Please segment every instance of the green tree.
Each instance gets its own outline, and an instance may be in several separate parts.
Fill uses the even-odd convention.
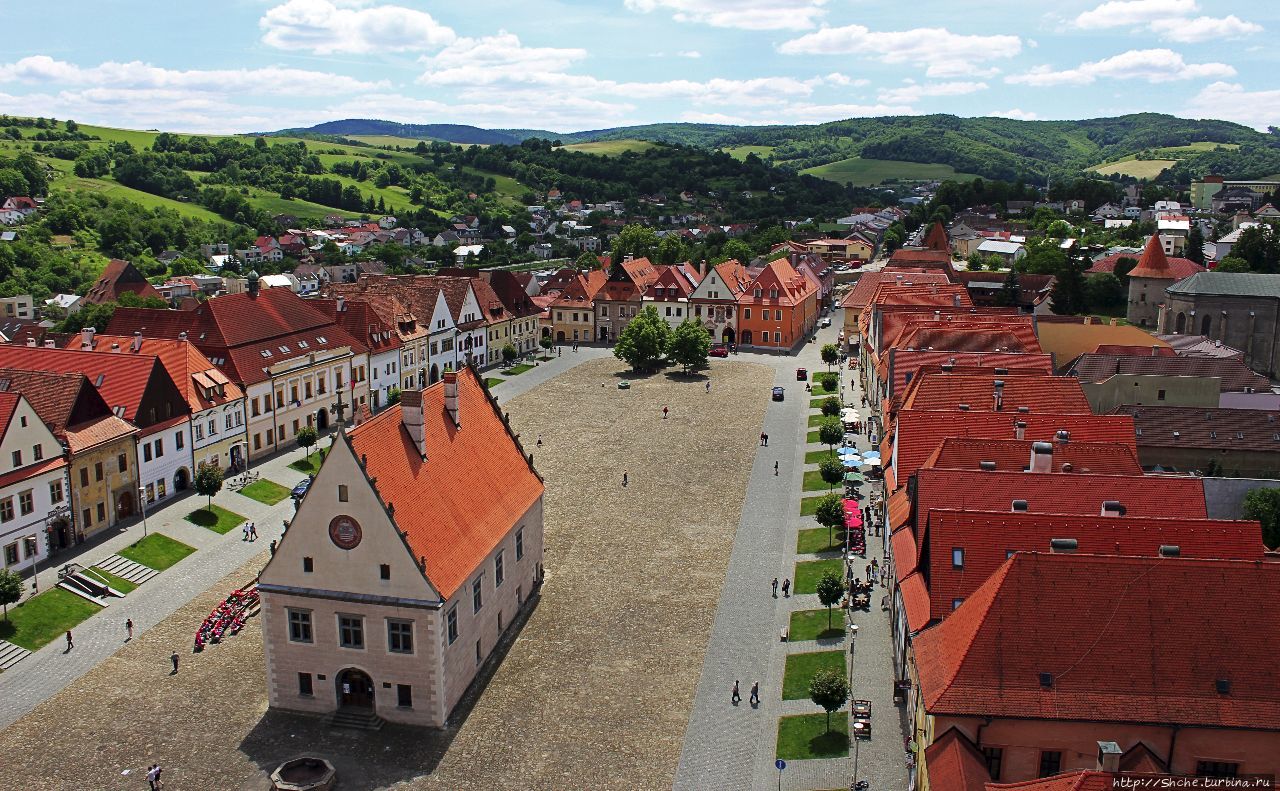
[[[669,326],[659,315],[654,307],[650,306],[645,308],[629,322],[619,335],[614,348],[614,356],[626,362],[637,372],[646,372],[654,370],[668,346],[672,332]]]
[[[1245,495],[1243,506],[1243,516],[1247,519],[1259,521],[1261,525],[1261,536],[1263,544],[1270,548],[1280,547],[1280,488],[1263,488],[1252,490]]]
[[[1198,222],[1193,222],[1189,233],[1186,250],[1186,257],[1194,262],[1203,266],[1205,262],[1204,249],[1204,237]]]
[[[834,453],[834,446],[838,444],[843,440],[844,432],[842,423],[837,419],[833,417],[825,419],[819,424],[818,433],[820,442],[829,446]]]
[[[7,568],[0,568],[0,603],[3,607],[4,613],[4,620],[8,622],[7,611],[8,605],[18,602],[21,598],[23,591],[23,581],[21,576],[16,572]]]
[[[317,444],[318,438],[318,433],[314,427],[307,425],[302,427],[296,432],[295,439],[298,445],[304,449],[308,462],[310,458],[310,448]]]
[[[1216,272],[1241,273],[1248,273],[1250,270],[1248,262],[1241,258],[1234,256],[1227,256],[1218,263],[1214,270]]]
[[[623,227],[612,243],[611,249],[615,261],[619,261],[629,254],[636,258],[649,257],[655,257],[658,245],[658,238],[654,229],[638,224],[631,224]]]
[[[1057,276],[1051,295],[1051,308],[1054,313],[1062,315],[1076,315],[1086,313],[1089,307],[1085,287],[1084,267],[1076,259],[1069,259]]]
[[[820,474],[824,482],[828,483],[829,487],[833,487],[842,481],[845,473],[843,464],[835,458],[828,458],[821,461],[819,465]]]
[[[838,360],[839,356],[839,348],[834,344],[827,344],[822,347],[820,352],[822,361],[828,365],[829,370]]]
[[[668,265],[676,264],[689,260],[690,252],[689,248],[681,236],[673,233],[665,236],[657,243],[657,263]]]
[[[745,266],[755,257],[753,251],[749,245],[740,239],[731,239],[725,243],[721,250],[721,258],[725,260],[737,260]]]
[[[202,463],[198,466],[193,482],[194,488],[198,494],[207,498],[207,508],[212,514],[211,498],[221,490],[223,483],[223,476],[221,468],[216,465]]]
[[[666,354],[671,361],[682,366],[687,374],[707,365],[709,352],[711,345],[711,336],[704,326],[694,318],[690,317],[678,325],[670,334],[666,348]]]
[[[842,499],[838,494],[832,493],[825,496],[819,501],[815,514],[815,518],[820,525],[828,527],[829,531],[828,544],[832,543],[834,530],[838,527],[843,529],[845,525],[845,513]]]
[[[402,393],[401,388],[394,386],[388,389],[387,400],[387,406],[389,407],[400,403]]]
[[[1017,304],[1019,289],[1018,274],[1012,267],[1006,274],[1001,289],[995,296],[995,305],[1002,307],[1011,307]]]
[[[575,261],[575,268],[582,270],[592,270],[601,268],[601,263],[599,257],[593,253],[585,251],[579,255]]]
[[[829,417],[835,417],[841,412],[841,402],[836,396],[827,396],[821,403],[821,411],[824,416]]]
[[[828,628],[831,628],[831,607],[841,600],[845,592],[844,586],[839,576],[827,570],[817,582],[816,591],[820,601],[828,610]]]
[[[971,252],[967,258],[967,267],[969,271],[982,271],[985,267],[984,255],[976,251]]]
[[[510,366],[515,361],[518,356],[518,351],[512,344],[506,344],[501,348],[501,353],[504,365]]]
[[[550,336],[544,336],[539,340],[539,344],[545,351],[549,352],[553,346],[554,342]]]
[[[1127,290],[1117,277],[1113,273],[1102,272],[1088,277],[1085,284],[1086,300],[1092,310],[1104,312],[1112,312],[1118,309],[1123,309],[1127,301]]]
[[[810,698],[812,702],[824,709],[827,715],[827,731],[830,732],[830,714],[844,706],[849,697],[849,690],[847,681],[842,673],[829,669],[824,669],[816,672],[810,681],[809,688]]]

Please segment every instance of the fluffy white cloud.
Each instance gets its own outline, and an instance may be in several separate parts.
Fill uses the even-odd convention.
[[[896,88],[884,89],[879,92],[878,98],[883,102],[909,104],[916,102],[923,97],[953,96],[970,94],[989,88],[985,82],[944,82],[938,83],[911,84]]]
[[[969,35],[955,34],[944,28],[924,28],[902,31],[872,31],[864,26],[855,24],[841,27],[828,27],[782,43],[778,48],[781,53],[797,55],[832,54],[855,54],[871,57],[888,64],[908,64],[926,67],[926,75],[934,77],[991,76],[991,68],[978,65],[994,60],[1009,58],[1018,54],[1022,48],[1021,38],[1013,35]]]
[[[711,123],[741,125],[759,125],[814,124],[856,117],[870,117],[890,115],[906,115],[917,114],[916,110],[908,105],[884,104],[843,104],[793,103],[772,108],[768,111],[755,114],[735,114],[695,111],[682,112],[679,120],[691,123]]]
[[[1077,16],[1074,23],[1079,27],[1089,29],[1107,28],[1147,23],[1166,18],[1185,16],[1197,10],[1196,0],[1111,0]]]
[[[1150,27],[1163,38],[1177,42],[1194,43],[1217,39],[1239,38],[1263,31],[1262,25],[1240,19],[1232,14],[1222,18],[1215,18],[1203,16],[1192,19],[1172,18],[1154,20]]]
[[[682,51],[676,54],[680,57],[688,58],[693,59],[698,59],[702,57],[701,52],[694,50],[685,50],[687,51]]]
[[[557,82],[567,77],[564,73],[569,66],[587,56],[586,49],[575,48],[525,47],[516,35],[501,30],[497,35],[479,38],[459,38],[437,54],[421,60],[428,67],[418,82],[433,85],[491,85],[498,82],[537,83]]]
[[[1048,66],[1036,67],[1026,74],[1005,77],[1007,83],[1040,87],[1073,84],[1078,85],[1094,83],[1098,78],[1123,79],[1140,79],[1155,83],[1202,78],[1215,78],[1235,75],[1235,69],[1227,64],[1214,62],[1197,64],[1187,63],[1179,53],[1166,49],[1131,50],[1099,61],[1081,63],[1077,68],[1056,71]]]
[[[429,50],[448,44],[456,38],[454,31],[438,22],[427,13],[402,6],[388,5],[363,7],[358,3],[335,3],[328,0],[289,0],[284,4],[268,9],[259,21],[264,43],[280,49],[313,51],[320,54],[341,53],[368,53]]]
[[[715,27],[754,30],[800,30],[812,28],[825,13],[826,0],[625,0],[625,6],[632,11],[647,13],[660,9],[670,10],[677,21],[707,24]]]
[[[1216,82],[1205,87],[1195,96],[1189,100],[1184,110],[1177,114],[1191,118],[1208,118],[1228,120],[1251,126],[1261,131],[1276,123],[1280,116],[1280,90],[1247,91],[1241,84]]]
[[[1018,120],[1036,120],[1040,117],[1037,113],[1023,110],[1019,108],[1012,108],[1007,110],[993,111],[986,114],[991,117],[1006,118]]]
[[[117,90],[167,89],[217,93],[240,92],[273,95],[328,95],[377,89],[385,86],[386,82],[368,82],[337,74],[271,66],[249,69],[207,70],[171,70],[136,61],[127,63],[107,62],[91,67],[84,67],[38,54],[7,64],[0,64],[0,82],[42,83],[74,87],[106,87]]]

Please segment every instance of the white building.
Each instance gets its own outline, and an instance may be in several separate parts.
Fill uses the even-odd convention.
[[[18,393],[0,392],[0,422],[4,423],[0,446],[0,545],[3,567],[15,571],[25,571],[49,556],[45,529],[58,519],[66,520],[70,518],[68,464],[62,445],[37,414],[25,397]]]

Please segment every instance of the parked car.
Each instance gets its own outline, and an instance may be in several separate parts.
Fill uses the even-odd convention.
[[[723,344],[718,344],[711,347],[709,351],[709,356],[714,357],[727,358],[729,355],[729,351],[727,345]]]
[[[312,478],[308,477],[301,480],[291,491],[291,495],[294,500],[300,500],[305,496],[312,482]]]
[[[821,319],[820,326],[824,328],[830,327],[832,325],[832,321],[830,317],[826,317]]]
[[[783,401],[785,396],[785,391],[783,387],[778,386],[772,388],[772,401]]]
[[[806,368],[801,367],[796,369],[796,381],[806,381],[808,377],[808,373]]]

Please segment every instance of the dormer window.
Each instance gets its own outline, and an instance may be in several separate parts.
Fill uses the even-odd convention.
[[[770,290],[770,299],[778,299],[778,291],[775,287]]]
[[[759,288],[755,288],[752,295],[756,298],[762,297],[763,291]]]

